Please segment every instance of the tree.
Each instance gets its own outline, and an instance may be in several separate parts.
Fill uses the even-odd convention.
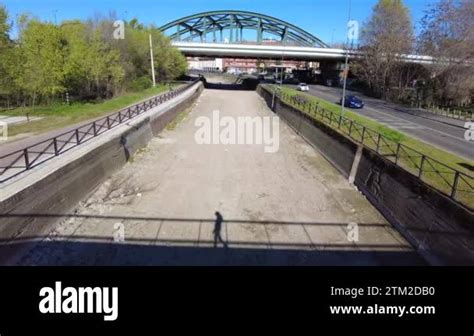
[[[8,14],[5,7],[0,6],[0,94],[8,94],[10,90],[9,82],[11,81],[8,70],[11,60],[12,62],[11,53],[13,45],[9,38],[10,25],[8,22]]]
[[[432,76],[426,78],[427,86],[432,99],[436,104],[445,105],[461,105],[472,102],[474,93],[474,69],[473,65],[474,59],[474,2],[470,0],[442,0],[427,12],[421,23],[421,32],[418,42],[418,52],[435,57],[436,63],[430,67]]]
[[[172,79],[181,76],[187,69],[187,63],[186,58],[182,55],[180,51],[172,47],[170,41],[160,32],[153,28],[152,33],[154,41],[154,54],[157,76],[158,80],[163,81]]]
[[[8,22],[8,14],[6,9],[4,6],[0,5],[0,51],[6,48],[10,43],[9,34],[10,28],[11,28],[9,23]]]
[[[401,86],[403,82],[396,76],[401,66],[399,55],[410,53],[413,49],[414,35],[409,10],[404,5],[402,0],[380,0],[373,9],[372,15],[368,22],[364,24],[361,34],[361,48],[363,52],[363,56],[355,64],[354,71],[360,78],[366,82],[371,93],[387,98],[392,85]]]
[[[59,25],[40,21],[27,15],[20,15],[18,19],[18,38],[11,40],[6,8],[0,6],[0,98],[8,100],[15,96],[24,104],[50,103],[67,91],[72,98],[83,100],[89,100],[110,98],[128,89],[141,90],[151,86],[151,75],[149,41],[149,33],[154,41],[155,68],[158,81],[165,81],[181,76],[186,70],[187,63],[184,56],[172,46],[169,40],[153,26],[146,27],[135,19],[126,25],[125,40],[116,39],[114,34],[116,17],[112,12],[108,17],[96,15],[93,19],[85,21],[73,20],[63,22]]]
[[[27,23],[26,28],[20,32],[19,47],[22,58],[22,72],[17,74],[17,82],[22,89],[31,98],[31,102],[34,106],[38,99],[45,98],[49,99],[58,93],[62,92],[66,89],[63,85],[64,73],[63,69],[64,65],[64,54],[63,50],[64,44],[60,30],[52,24],[48,23],[43,23],[35,19]]]

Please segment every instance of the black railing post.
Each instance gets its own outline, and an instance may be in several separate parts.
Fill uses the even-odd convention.
[[[459,181],[460,173],[459,171],[456,171],[452,188],[451,193],[451,198],[455,199],[454,198],[456,197],[457,189]]]
[[[378,136],[377,143],[376,152],[379,153],[380,145],[381,138],[381,134],[379,133],[378,132]]]
[[[76,140],[77,144],[80,144],[80,140],[79,129],[77,129],[75,130]]]
[[[110,123],[110,119],[108,115],[106,118],[106,121],[108,129],[112,128],[111,127]]]
[[[395,164],[399,164],[398,163],[400,148],[401,144],[399,143],[397,143],[397,149],[396,153]]]
[[[422,176],[424,163],[426,158],[425,155],[422,155],[421,159],[421,163],[420,164],[418,178],[420,178],[420,180]]]
[[[97,130],[96,123],[94,120],[93,125],[93,134],[95,138],[97,135]]]
[[[54,138],[53,140],[53,144],[55,155],[56,156],[58,156],[59,155],[57,142],[57,138]]]
[[[26,170],[29,170],[30,168],[30,164],[28,152],[28,148],[25,148],[24,151],[25,166]]]
[[[122,122],[122,118],[121,111],[118,112],[119,124],[123,123]]]

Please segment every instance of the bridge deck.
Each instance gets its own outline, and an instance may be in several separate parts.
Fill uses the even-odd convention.
[[[194,138],[196,127],[194,123],[198,116],[211,116],[213,110],[219,110],[222,116],[271,116],[271,112],[255,92],[239,91],[205,90],[194,108],[175,128],[166,130],[120,171],[107,180],[86,200],[77,208],[78,217],[59,222],[47,239],[39,243],[19,260],[19,264],[70,264],[116,264],[225,265],[245,264],[312,265],[351,265],[418,264],[420,260],[407,243],[365,199],[318,153],[281,121],[280,126],[280,150],[275,154],[263,153],[263,145],[198,145]],[[213,247],[214,212],[219,210],[224,219],[221,235],[228,248],[219,243],[217,248]],[[347,227],[349,223],[357,223],[359,227],[359,242],[348,241]],[[119,237],[123,224],[125,242],[114,244],[112,237]]]

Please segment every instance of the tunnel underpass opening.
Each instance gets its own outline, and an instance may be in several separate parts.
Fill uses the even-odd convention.
[[[258,78],[250,76],[243,77],[231,76],[226,76],[223,74],[216,73],[210,74],[203,74],[198,72],[200,79],[203,83],[206,89],[219,90],[244,91],[256,91],[258,85],[262,83]]]

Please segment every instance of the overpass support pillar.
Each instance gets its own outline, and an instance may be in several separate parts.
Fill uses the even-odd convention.
[[[333,86],[338,86],[340,83],[342,72],[344,66],[344,62],[330,60],[328,61],[320,61],[320,69],[321,73],[320,80],[324,85]]]

